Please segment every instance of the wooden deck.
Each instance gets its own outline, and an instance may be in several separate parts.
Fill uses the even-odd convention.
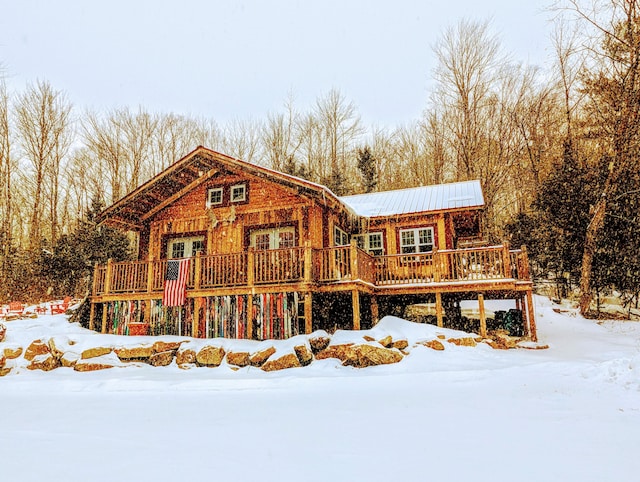
[[[322,249],[307,247],[262,251],[252,250],[236,253],[198,256],[192,259],[186,285],[188,298],[202,298],[210,296],[243,295],[279,292],[297,292],[305,294],[351,292],[354,306],[354,329],[359,328],[359,314],[357,321],[355,312],[359,310],[359,293],[377,296],[435,294],[437,303],[441,306],[441,295],[445,293],[475,293],[483,298],[486,293],[511,293],[514,298],[527,299],[527,316],[535,338],[531,295],[532,287],[526,249],[511,250],[508,246],[497,246],[440,251],[420,254],[373,256],[352,245]],[[131,300],[160,300],[162,296],[167,260],[149,260],[130,262],[110,262],[95,268],[92,298],[92,307],[100,303]],[[310,306],[305,313],[305,319],[311,320]],[[309,320],[305,329],[310,332],[311,324]],[[443,316],[439,313],[439,324]],[[377,313],[377,306],[371,310]]]

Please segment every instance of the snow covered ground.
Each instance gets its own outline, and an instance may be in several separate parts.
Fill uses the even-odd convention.
[[[638,481],[640,468],[640,322],[588,321],[570,312],[557,314],[548,300],[538,297],[536,302],[539,342],[550,346],[545,350],[494,350],[483,344],[473,348],[448,344],[443,352],[415,345],[401,363],[362,369],[343,367],[337,359],[316,360],[310,366],[268,373],[249,367],[234,371],[230,367],[181,369],[174,365],[161,368],[137,364],[84,374],[63,367],[49,372],[17,368],[0,380],[0,480],[33,481],[191,480],[330,481]],[[113,344],[113,337],[86,332],[62,315],[7,322],[7,337],[1,348],[55,335],[89,345]],[[411,344],[430,337],[435,327],[386,318],[376,330],[406,337]],[[341,333],[341,340],[362,340],[362,332]],[[228,349],[246,342],[223,341]]]

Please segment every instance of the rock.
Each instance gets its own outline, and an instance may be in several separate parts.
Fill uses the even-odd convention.
[[[47,345],[49,348],[50,353],[57,359],[59,359],[63,356],[64,352],[64,350],[62,350],[58,347],[54,338],[50,338],[48,341]]]
[[[176,362],[181,368],[185,365],[192,364],[196,362],[196,352],[191,349],[182,350],[177,352],[176,357]]]
[[[372,345],[368,345],[358,345],[350,347],[347,359],[342,363],[345,365],[360,368],[385,364],[391,364],[400,362],[403,358],[402,354],[395,350]]]
[[[113,349],[109,347],[94,347],[83,351],[81,355],[81,359],[89,359],[97,357],[111,353]]]
[[[139,361],[148,362],[149,358],[154,354],[153,347],[151,346],[140,346],[136,347],[131,347],[115,349],[114,351],[120,360],[124,362]]]
[[[442,340],[446,339],[446,336],[443,334],[438,334],[437,337],[438,339],[442,339]]]
[[[460,338],[451,338],[447,339],[447,342],[460,346],[462,346],[475,347],[477,344],[474,338],[470,337],[464,337]]]
[[[1,377],[5,376],[11,372],[12,368],[8,367],[6,368],[0,368],[0,377]]]
[[[392,343],[392,347],[397,349],[401,351],[406,349],[408,346],[409,345],[407,340],[398,340]]]
[[[421,344],[427,347],[438,351],[442,351],[446,349],[443,343],[436,339],[432,340],[430,340]]]
[[[294,347],[295,353],[299,361],[301,366],[307,366],[311,363],[313,359],[313,355],[309,348],[305,345],[299,345]]]
[[[215,367],[219,366],[224,358],[225,354],[225,350],[222,347],[206,346],[197,353],[196,358],[196,363],[200,366]]]
[[[336,358],[343,362],[347,359],[349,350],[354,344],[350,343],[349,344],[331,345],[316,354],[316,359],[319,360],[330,358]]]
[[[0,323],[0,342],[3,342],[5,338],[6,332],[6,327],[4,324]]]
[[[309,339],[309,343],[313,354],[315,354],[324,350],[329,346],[331,339],[327,337],[321,336],[317,336],[319,337],[314,337]]]
[[[375,338],[372,337],[368,335],[362,336],[364,337],[362,338],[366,341],[370,342],[375,341]]]
[[[250,365],[256,367],[261,367],[269,358],[272,355],[277,351],[273,346],[267,349],[259,351],[250,356],[249,361]]]
[[[4,356],[0,356],[0,368],[4,368],[4,367],[6,363],[6,358]]]
[[[113,366],[108,364],[91,362],[79,362],[73,367],[75,371],[81,372],[85,372],[96,371],[106,369],[113,368]]]
[[[14,348],[6,347],[8,348],[5,348],[3,353],[5,358],[9,359],[13,359],[17,358],[21,356],[23,351],[22,347],[18,347]]]
[[[45,371],[50,371],[62,366],[59,360],[51,354],[47,354],[45,355],[40,355],[34,358],[31,362],[27,367],[30,370],[35,370],[37,369]]]
[[[155,353],[161,353],[169,351],[176,353],[180,347],[183,342],[172,342],[158,341],[153,344],[152,348]]]
[[[291,368],[301,367],[300,361],[295,353],[290,353],[283,356],[273,360],[269,360],[260,368],[265,371],[273,371],[286,369]]]
[[[76,353],[72,352],[65,352],[61,358],[60,359],[60,360],[62,367],[69,368],[73,368],[80,358],[80,357],[81,356]]]
[[[154,353],[149,359],[150,364],[157,367],[160,366],[166,366],[170,365],[173,360],[175,353],[174,349],[158,353]]]
[[[508,332],[502,330],[498,330],[492,334],[492,339],[496,345],[503,349],[511,349],[516,348],[520,338],[514,337],[509,336]]]
[[[250,359],[249,361],[250,356],[248,352],[228,352],[227,355],[227,363],[236,367],[244,367],[250,365]]]
[[[49,347],[44,343],[40,340],[34,340],[28,347],[25,352],[24,357],[27,361],[32,361],[36,357],[42,355],[49,354],[50,352]]]
[[[393,340],[391,336],[389,335],[378,341],[379,344],[386,348],[388,348],[392,346],[393,342]]]

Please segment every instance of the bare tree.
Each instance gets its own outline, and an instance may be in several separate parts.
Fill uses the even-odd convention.
[[[12,206],[13,202],[12,197],[12,177],[14,168],[14,164],[11,154],[11,143],[9,117],[9,99],[5,82],[0,79],[0,186],[1,190],[0,199],[0,239],[3,243],[2,258],[0,261],[0,279],[6,279],[7,267],[7,262],[12,242],[12,219],[13,213]]]
[[[283,113],[273,114],[268,115],[262,131],[262,141],[265,160],[270,167],[277,170],[283,170],[287,164],[292,162],[295,158],[298,149],[301,143],[301,139],[296,136],[296,126],[299,117],[294,107],[292,98],[290,95],[285,102],[285,108]]]

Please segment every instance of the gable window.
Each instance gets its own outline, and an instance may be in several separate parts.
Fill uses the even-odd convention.
[[[230,192],[230,202],[242,202],[246,200],[246,184],[237,184],[232,186]]]
[[[417,228],[400,230],[400,245],[402,254],[413,253],[421,253],[433,251],[434,242],[433,229],[432,227],[427,227],[425,228]]]
[[[209,207],[217,205],[221,205],[223,202],[223,187],[217,188],[212,188],[208,190],[207,203],[207,207]]]
[[[334,245],[337,246],[344,246],[349,245],[349,237],[347,233],[338,227],[334,225]]]
[[[358,247],[363,250],[374,256],[380,256],[384,255],[384,251],[383,236],[382,232],[374,232],[357,236],[356,238]]]

